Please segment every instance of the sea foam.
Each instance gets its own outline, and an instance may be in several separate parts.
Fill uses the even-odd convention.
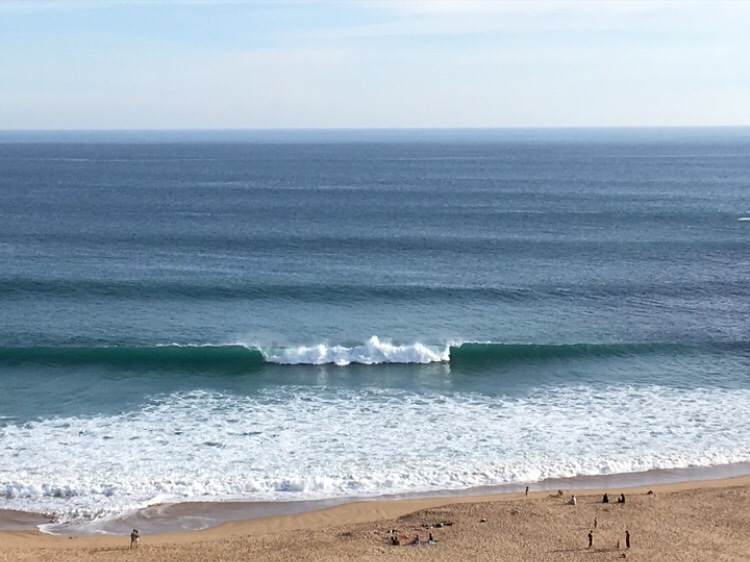
[[[377,336],[372,336],[365,344],[350,346],[317,344],[313,346],[303,346],[287,348],[280,351],[263,351],[264,357],[268,362],[287,365],[304,364],[312,365],[333,364],[344,366],[353,363],[369,365],[388,363],[419,364],[448,361],[450,357],[449,347],[445,346],[443,350],[439,351],[431,349],[420,343],[404,345],[397,345],[380,340]]]
[[[750,460],[750,439],[744,429],[750,424],[750,390],[678,389],[665,387],[585,386],[539,389],[523,397],[496,397],[471,393],[419,393],[379,388],[362,390],[288,386],[268,389],[253,397],[206,391],[179,392],[154,398],[142,408],[117,415],[40,420],[19,425],[10,424],[0,428],[0,447],[4,452],[0,488],[5,507],[56,514],[61,524],[112,518],[133,509],[158,502],[205,501],[239,499],[255,501],[311,500],[434,492],[574,476],[640,472],[649,470],[719,465]]]

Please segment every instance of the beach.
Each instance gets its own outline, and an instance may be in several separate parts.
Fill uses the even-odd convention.
[[[129,534],[100,536],[53,536],[34,531],[5,531],[0,533],[0,561],[54,561],[135,560],[149,561],[330,560],[462,560],[595,561],[599,560],[686,561],[746,560],[750,558],[750,511],[750,475],[734,478],[617,489],[549,491],[545,490],[496,495],[357,502],[309,512],[229,522],[201,531],[142,536],[138,549],[129,549]],[[631,548],[626,548],[626,529],[631,533]],[[392,535],[400,538],[401,546],[391,545]],[[407,544],[418,534],[422,545]],[[575,506],[568,504],[571,494],[578,498]],[[610,503],[601,503],[604,492],[609,494]],[[424,544],[432,533],[436,544]],[[621,493],[625,495],[625,504],[616,503]],[[592,532],[593,546],[588,547],[588,532]]]

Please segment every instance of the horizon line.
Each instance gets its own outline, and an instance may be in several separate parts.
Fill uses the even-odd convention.
[[[134,127],[122,128],[118,127],[108,128],[18,128],[8,129],[0,128],[0,133],[55,133],[78,132],[94,133],[101,132],[233,132],[312,132],[319,131],[323,132],[392,131],[509,131],[572,130],[643,130],[666,129],[743,129],[750,128],[750,124],[738,125],[600,125],[504,126],[476,127],[472,126],[428,127],[393,127],[389,126],[359,127],[184,127],[161,128],[151,127],[138,128]]]

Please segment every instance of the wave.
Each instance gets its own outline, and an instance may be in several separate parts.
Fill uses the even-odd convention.
[[[607,357],[628,357],[645,355],[686,352],[689,348],[683,344],[657,342],[659,343],[612,343],[542,344],[508,344],[486,343],[465,343],[455,348],[451,348],[450,358],[451,364],[460,365],[484,365],[496,363],[517,362],[523,361]]]
[[[326,283],[265,283],[257,284],[141,280],[126,281],[110,280],[46,279],[4,278],[0,276],[0,301],[50,299],[59,300],[74,299],[78,302],[88,302],[92,299],[131,300],[138,303],[169,301],[244,302],[367,303],[416,302],[433,303],[456,302],[479,303],[524,303],[547,302],[551,300],[574,301],[617,298],[621,300],[640,299],[646,294],[654,298],[694,298],[696,294],[721,294],[745,298],[750,296],[750,289],[744,278],[731,277],[721,280],[706,280],[675,282],[634,282],[614,281],[601,285],[570,283],[541,283],[529,286],[500,286],[416,283],[409,285]]]
[[[59,279],[41,280],[0,278],[0,296],[8,299],[50,297],[60,299],[120,298],[153,301],[167,300],[258,301],[268,300],[281,301],[323,302],[343,299],[349,302],[358,302],[374,300],[403,300],[464,299],[513,302],[537,298],[535,290],[526,288],[506,288],[426,285],[420,284],[398,287],[387,285],[356,285],[323,283],[313,284],[262,284],[258,285],[197,283],[169,281],[126,281]],[[540,290],[539,296],[544,296],[544,291]]]
[[[389,342],[381,341],[377,336],[373,336],[365,344],[352,346],[329,346],[324,344],[308,347],[287,348],[274,352],[267,352],[263,354],[270,363],[291,365],[308,364],[312,365],[333,364],[344,366],[353,363],[367,365],[371,365],[387,363],[404,364],[424,364],[438,362],[445,362],[450,360],[449,347],[445,346],[442,350],[432,349],[420,343],[405,345],[395,345]]]
[[[240,371],[256,369],[264,364],[264,359],[259,350],[238,345],[196,346],[165,345],[165,346],[131,347],[8,347],[0,348],[0,365],[9,365],[34,364],[48,366],[66,366],[71,367],[100,366],[124,369],[185,370],[219,369],[229,371]]]
[[[140,347],[0,347],[0,366],[12,366],[28,364],[69,367],[96,366],[132,370],[252,372],[270,364],[281,365],[364,365],[449,363],[454,366],[484,366],[514,362],[606,357],[627,357],[651,354],[679,354],[688,352],[694,347],[673,343],[603,343],[553,344],[487,343],[471,342],[439,346],[430,346],[420,343],[397,345],[372,336],[366,343],[348,346],[323,344],[274,348],[266,348],[236,343],[223,345],[163,345]]]

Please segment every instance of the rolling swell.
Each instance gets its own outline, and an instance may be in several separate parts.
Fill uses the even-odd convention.
[[[631,299],[642,300],[645,294],[654,299],[694,299],[698,296],[722,295],[750,299],[750,288],[742,276],[719,280],[663,283],[659,282],[628,283],[612,282],[599,286],[560,283],[517,286],[466,285],[460,284],[447,285],[423,283],[395,286],[385,283],[354,284],[321,282],[315,283],[249,283],[223,280],[206,282],[192,282],[181,280],[123,280],[0,278],[0,300],[37,299],[74,299],[85,301],[92,299],[120,299],[155,302],[170,301],[233,301],[252,302],[257,301],[330,303],[387,302],[435,302],[530,303],[554,300],[568,300]]]
[[[382,341],[373,336],[367,343],[353,346],[330,346],[324,344],[263,350],[239,344],[223,345],[172,345],[137,347],[0,347],[0,366],[34,365],[68,367],[98,366],[106,368],[131,370],[253,372],[268,364],[287,365],[339,365],[420,364],[447,362],[456,367],[470,366],[489,367],[511,362],[547,361],[594,358],[629,357],[658,354],[681,355],[686,353],[702,351],[720,351],[720,346],[700,347],[674,343],[594,343],[560,344],[465,343],[441,347],[429,347],[422,344],[396,345]]]
[[[514,302],[538,298],[531,289],[509,288],[417,285],[401,287],[374,284],[366,285],[318,283],[314,284],[291,284],[197,283],[170,281],[139,281],[58,279],[42,280],[16,280],[0,279],[0,298],[23,298],[84,299],[98,298],[135,299],[142,301],[184,300],[225,300],[256,301],[260,300],[312,302],[338,302],[343,299],[349,302],[380,300],[404,301],[450,299]]]
[[[219,346],[171,346],[135,347],[14,347],[0,348],[0,365],[11,366],[25,364],[35,364],[49,366],[74,367],[96,366],[116,369],[135,370],[141,369],[170,371],[191,370],[251,371],[264,365],[264,359],[259,350],[237,345]]]
[[[486,343],[465,343],[457,347],[451,347],[450,354],[451,365],[462,366],[483,366],[511,362],[587,358],[628,357],[655,354],[676,354],[683,353],[691,349],[687,345],[672,343],[625,343],[603,344],[588,343],[568,344],[508,344]]]

